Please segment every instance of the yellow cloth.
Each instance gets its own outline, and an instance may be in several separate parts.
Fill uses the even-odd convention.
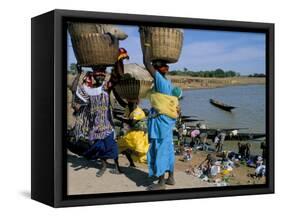
[[[124,115],[126,117],[130,119],[137,120],[139,121],[140,120],[144,119],[146,117],[144,111],[138,106],[137,105],[136,109],[135,109],[130,113],[128,108],[126,108]]]
[[[177,97],[164,94],[156,92],[153,92],[148,95],[152,107],[161,114],[163,114],[175,119],[178,118],[178,110],[179,102]]]
[[[132,155],[131,156],[133,160],[133,161],[143,163],[147,162],[146,161],[146,154],[149,148],[148,137],[147,133],[143,131],[137,130],[129,130],[124,136],[120,137],[117,141],[119,148],[119,152],[122,152],[128,149],[132,151]],[[141,108],[137,107],[134,111],[129,114],[129,111],[125,112],[125,116],[131,119],[137,120],[141,120],[145,118],[145,114]]]

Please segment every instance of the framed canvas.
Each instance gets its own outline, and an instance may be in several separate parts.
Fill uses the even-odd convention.
[[[55,10],[45,14],[32,18],[32,160],[31,198],[54,207],[140,202],[182,199],[247,195],[274,193],[274,24],[264,23],[136,15],[79,11]]]

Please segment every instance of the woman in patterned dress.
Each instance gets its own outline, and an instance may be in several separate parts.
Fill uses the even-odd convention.
[[[121,172],[118,161],[118,149],[117,144],[114,138],[114,132],[112,116],[108,93],[104,90],[105,67],[98,67],[91,71],[87,72],[83,84],[78,86],[75,94],[76,114],[76,122],[73,130],[74,138],[74,144],[76,144],[76,150],[74,145],[69,149],[89,159],[100,159],[102,163],[102,167],[96,174],[98,178],[103,175],[107,166],[106,159],[113,159],[115,163],[114,173],[119,173]]]

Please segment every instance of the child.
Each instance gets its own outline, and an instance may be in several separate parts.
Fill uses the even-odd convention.
[[[144,112],[138,105],[138,100],[128,100],[126,111],[123,118],[117,116],[116,118],[123,122],[125,126],[125,135],[120,137],[117,142],[119,146],[119,152],[126,155],[130,163],[130,167],[135,167],[134,162],[145,163],[146,161],[146,156],[149,146],[147,132],[146,121],[146,117]]]

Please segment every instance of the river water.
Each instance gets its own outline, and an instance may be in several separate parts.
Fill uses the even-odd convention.
[[[205,120],[201,123],[206,123],[209,128],[249,128],[244,130],[240,130],[240,132],[265,133],[265,98],[266,90],[265,85],[245,85],[243,86],[231,86],[220,88],[209,89],[187,90],[183,91],[183,98],[180,103],[181,103],[182,111],[183,115],[196,115],[201,120]],[[230,112],[225,111],[210,104],[209,99],[212,98],[233,106],[238,107]],[[146,101],[142,101],[142,106],[148,108],[150,104]],[[190,124],[195,126],[196,122]]]

